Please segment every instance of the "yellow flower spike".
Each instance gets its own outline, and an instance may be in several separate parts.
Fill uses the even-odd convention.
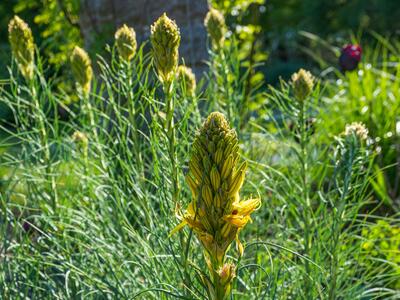
[[[121,58],[128,62],[132,60],[136,52],[137,47],[136,34],[134,29],[125,24],[117,30],[115,34],[115,43],[119,54]]]
[[[260,199],[252,199],[241,202],[239,192],[244,182],[247,163],[242,163],[239,167],[239,149],[237,136],[235,131],[231,129],[224,115],[215,111],[209,115],[196,137],[193,144],[187,179],[188,184],[192,192],[193,200],[189,205],[184,216],[184,221],[174,229],[173,233],[188,225],[193,231],[204,248],[209,270],[215,289],[215,299],[225,299],[229,293],[232,278],[224,276],[219,276],[221,270],[224,266],[227,252],[232,242],[236,240],[239,255],[243,255],[243,247],[240,242],[238,235],[240,231],[251,219],[249,215],[260,206]],[[201,202],[196,198],[201,190]]]
[[[20,70],[25,79],[28,80],[32,79],[34,74],[34,50],[35,46],[33,37],[32,32],[28,24],[23,21],[22,19],[17,16],[13,16],[15,17],[9,22],[8,27],[9,40],[11,47],[12,52]]]
[[[204,21],[204,24],[211,39],[212,45],[214,49],[218,49],[222,47],[224,43],[226,30],[225,19],[224,17],[218,10],[211,8],[207,14]]]
[[[84,94],[89,94],[91,86],[91,82],[93,75],[93,71],[91,65],[91,61],[87,52],[83,49],[77,46],[75,46],[72,53],[71,58],[71,68],[77,84],[81,87]]]
[[[186,96],[193,96],[195,95],[196,87],[196,79],[192,69],[182,65],[178,67],[177,73],[177,77],[178,81],[182,83]]]
[[[151,27],[151,34],[150,38],[155,67],[158,73],[161,82],[166,83],[170,82],[175,74],[177,68],[179,56],[178,50],[180,43],[180,32],[175,22],[167,17],[165,12]]]
[[[310,94],[311,93],[314,86],[314,78],[310,72],[303,69],[300,69],[298,72],[293,74],[291,80],[292,78],[292,84],[295,98],[299,101],[301,102],[305,100]]]

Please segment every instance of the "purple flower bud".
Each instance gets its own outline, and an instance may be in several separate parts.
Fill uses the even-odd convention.
[[[343,72],[348,71],[352,71],[356,69],[361,59],[362,50],[360,46],[356,45],[349,44],[342,48],[340,57],[339,58],[339,64]]]

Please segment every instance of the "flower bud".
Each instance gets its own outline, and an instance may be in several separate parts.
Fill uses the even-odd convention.
[[[225,39],[226,29],[225,21],[224,17],[218,10],[211,8],[207,14],[204,21],[204,24],[211,39],[212,44],[214,48],[214,49],[218,49],[222,47]]]
[[[19,68],[23,76],[28,80],[33,77],[34,65],[34,49],[35,47],[32,33],[30,27],[21,19],[17,16],[13,16],[15,17],[10,21],[8,25],[9,41],[11,45],[12,52],[17,62]]]
[[[125,24],[117,30],[115,34],[115,40],[117,49],[120,56],[120,57],[126,61],[131,61],[134,56],[136,52],[137,46],[136,38],[136,34],[133,28],[129,27]]]
[[[83,152],[84,155],[87,155],[88,151],[89,140],[86,134],[80,131],[75,131],[72,136],[72,140],[76,145],[79,150]]]
[[[358,122],[354,122],[350,124],[348,124],[346,125],[344,135],[347,136],[355,136],[361,140],[366,140],[368,137],[368,130],[363,123]]]
[[[192,96],[195,94],[196,86],[196,79],[194,74],[191,69],[185,66],[182,65],[178,67],[177,76],[179,82],[182,83],[185,92],[187,96]]]
[[[151,27],[151,35],[150,39],[152,46],[152,50],[155,67],[162,82],[170,82],[175,74],[178,62],[179,56],[180,33],[179,29],[174,21],[168,18],[165,12]]]
[[[235,276],[235,265],[234,265],[230,263],[225,263],[218,271],[218,275],[220,276],[221,282],[224,286],[227,284],[229,284]]]
[[[303,101],[309,96],[312,91],[314,84],[314,78],[310,72],[303,69],[300,69],[298,72],[293,74],[291,78],[292,80],[292,84],[295,98],[299,101]]]
[[[82,89],[82,91],[86,94],[90,93],[90,88],[91,82],[93,75],[93,71],[91,65],[91,61],[86,51],[76,45],[72,53],[71,60],[71,66],[73,74],[77,83]]]

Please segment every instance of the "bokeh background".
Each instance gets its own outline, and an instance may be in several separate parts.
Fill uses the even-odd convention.
[[[115,31],[123,22],[133,26],[138,33],[139,40],[143,41],[149,33],[149,26],[163,10],[176,19],[185,39],[181,47],[187,64],[197,67],[198,72],[202,73],[201,62],[206,57],[205,34],[202,23],[209,4],[224,12],[229,28],[241,41],[241,53],[242,57],[253,56],[251,59],[265,62],[259,68],[268,83],[276,83],[280,76],[286,78],[300,67],[308,67],[328,61],[335,64],[335,53],[320,46],[320,39],[334,47],[340,47],[352,41],[374,45],[374,32],[378,32],[385,37],[398,38],[400,25],[400,6],[397,0],[288,0],[283,3],[279,0],[214,0],[209,3],[205,0],[190,1],[184,0],[167,1],[119,0],[8,0],[0,2],[0,76],[4,78],[10,53],[7,38],[7,23],[14,14],[18,14],[30,24],[34,32],[35,38],[44,56],[48,59],[55,71],[63,70],[64,65],[73,46],[77,44],[84,45],[94,55],[103,51],[105,42],[111,42]]]

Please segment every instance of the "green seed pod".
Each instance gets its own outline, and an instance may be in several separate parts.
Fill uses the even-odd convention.
[[[194,74],[191,69],[185,66],[182,65],[178,67],[177,76],[178,81],[183,85],[186,96],[192,96],[195,94],[196,86],[196,79]]]
[[[225,39],[226,30],[226,26],[224,17],[218,10],[211,8],[207,14],[204,21],[204,24],[211,39],[212,44],[214,48],[215,49],[219,49],[223,46]]]
[[[81,87],[84,94],[89,94],[91,86],[91,82],[93,75],[93,71],[91,65],[91,61],[86,51],[76,45],[71,56],[71,66],[73,74],[78,85]]]
[[[115,41],[118,52],[121,58],[125,60],[126,61],[131,61],[134,56],[136,52],[137,47],[136,34],[133,28],[129,27],[125,24],[117,30],[115,34]]]
[[[151,34],[150,38],[155,67],[162,82],[167,83],[171,81],[175,75],[179,57],[180,33],[179,29],[174,21],[168,18],[165,12],[151,27]]]
[[[294,92],[294,95],[297,100],[301,102],[303,101],[309,96],[313,89],[314,83],[314,78],[310,72],[303,69],[300,69],[298,72],[293,74],[291,80],[292,78],[292,84]]]
[[[19,68],[23,76],[28,80],[33,79],[34,69],[34,49],[35,47],[32,33],[30,27],[21,19],[17,16],[13,16],[15,17],[10,21],[8,25],[9,41],[11,46],[12,52],[17,62]]]

